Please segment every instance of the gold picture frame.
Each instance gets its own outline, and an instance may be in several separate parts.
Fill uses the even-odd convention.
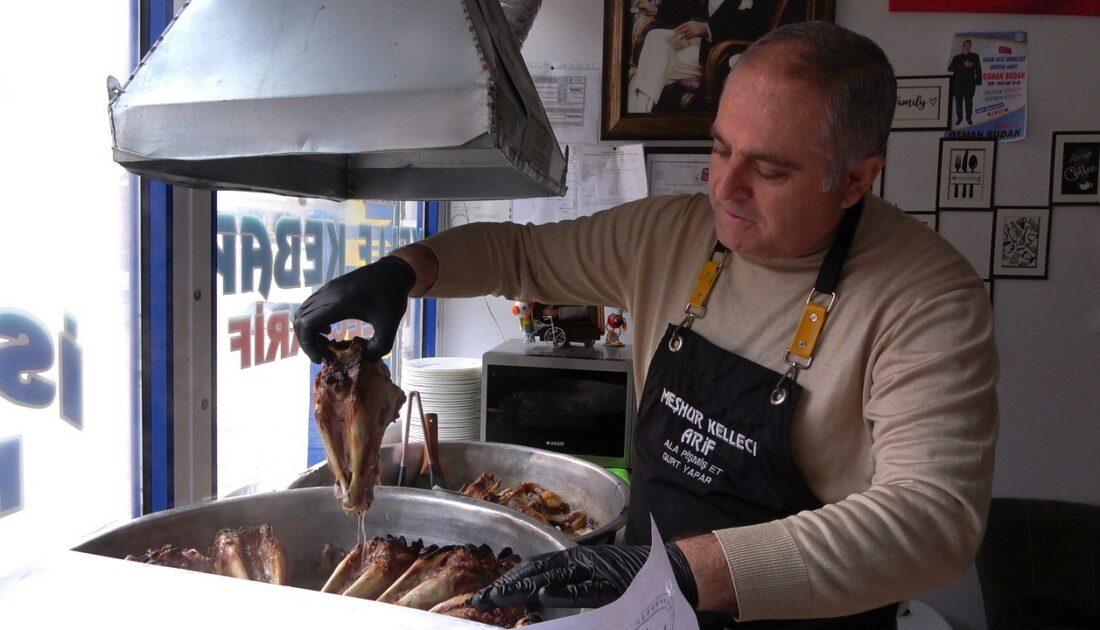
[[[834,21],[835,0],[756,0],[752,6],[758,17],[747,21],[738,13],[735,21],[722,13],[740,9],[737,0],[727,0],[711,17],[717,24],[736,25],[741,35],[711,42],[700,37],[689,46],[697,46],[700,76],[686,78],[666,84],[651,101],[653,107],[645,111],[628,102],[628,86],[636,73],[643,46],[656,29],[671,29],[675,21],[662,21],[660,14],[655,16],[645,15],[639,8],[639,3],[647,0],[605,0],[604,32],[603,93],[600,140],[685,140],[708,139],[722,84],[728,74],[729,60],[765,33],[782,24],[805,21]],[[664,0],[663,7],[672,6],[673,0]],[[697,51],[693,49],[683,53],[689,56]]]

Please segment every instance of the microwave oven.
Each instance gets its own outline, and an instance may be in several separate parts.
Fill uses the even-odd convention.
[[[590,346],[567,345],[561,348],[511,339],[483,354],[481,439],[485,441],[515,444],[568,454],[607,467],[630,468],[633,427],[636,412],[632,354],[629,347],[613,348],[594,344]]]

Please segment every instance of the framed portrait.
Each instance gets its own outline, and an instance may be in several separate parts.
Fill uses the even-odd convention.
[[[897,103],[891,129],[895,131],[928,130],[949,130],[949,116],[950,110],[948,106],[950,75],[936,75],[934,76],[913,76],[897,77]]]
[[[942,138],[940,142],[938,181],[937,209],[987,210],[992,208],[996,154],[997,144],[995,140],[978,140]]]
[[[605,0],[604,29],[603,94],[600,136],[602,140],[675,140],[708,139],[722,87],[739,54],[759,37],[783,24],[814,20],[833,21],[836,0],[756,0],[751,3],[729,0],[719,3],[694,0]]]
[[[1051,185],[1049,202],[1053,205],[1100,205],[1100,131],[1094,132],[1056,132],[1052,133]]]
[[[710,156],[711,147],[645,147],[646,173],[650,196],[689,193],[708,193]]]
[[[1045,279],[1047,275],[1047,267],[1050,233],[1051,211],[1050,207],[1008,207],[997,208],[994,224],[992,250],[992,270],[994,278],[1028,278]]]

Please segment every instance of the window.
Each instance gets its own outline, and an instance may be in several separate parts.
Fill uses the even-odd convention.
[[[105,81],[108,74],[126,78],[135,61],[130,30],[132,2],[70,3],[59,13],[57,3],[21,3],[0,8],[0,56],[6,60],[35,59],[17,75],[17,89],[0,88],[4,109],[0,131],[10,149],[0,159],[6,185],[0,205],[0,401],[0,575],[41,556],[44,551],[66,548],[108,524],[129,520],[134,508],[135,334],[136,307],[135,180],[111,160]]]
[[[318,368],[301,352],[292,328],[293,313],[302,302],[323,283],[421,238],[424,203],[364,200],[337,202],[254,193],[220,192],[217,196],[217,414],[217,486],[220,497],[247,489],[281,487],[314,463],[324,460],[324,448],[314,422],[311,387]],[[419,357],[421,304],[414,299],[388,362],[397,381],[401,359]],[[373,336],[370,326],[346,321],[334,327],[334,337]]]

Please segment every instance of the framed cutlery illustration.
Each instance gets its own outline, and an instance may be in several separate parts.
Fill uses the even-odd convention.
[[[987,210],[992,209],[996,152],[997,142],[993,140],[949,139],[945,138],[940,140],[937,209]]]

